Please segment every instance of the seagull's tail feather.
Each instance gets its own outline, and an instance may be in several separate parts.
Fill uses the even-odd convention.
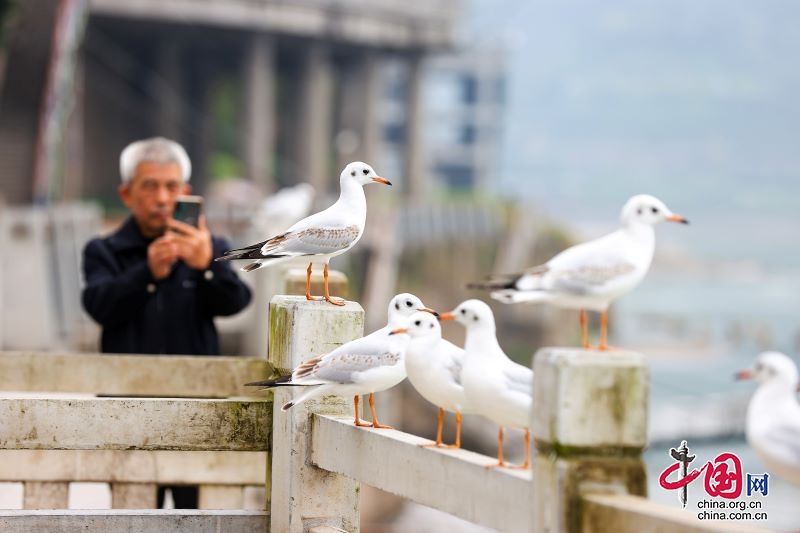
[[[500,276],[489,277],[482,281],[467,283],[467,289],[489,290],[512,289],[520,275],[502,275]]]
[[[549,293],[542,291],[521,291],[513,289],[505,289],[491,292],[491,297],[496,300],[506,304],[525,303],[535,303],[548,301],[550,297]]]
[[[297,384],[291,382],[293,376],[289,375],[287,376],[283,376],[279,378],[260,381],[246,383],[245,386],[249,386],[260,387],[265,389],[282,386],[297,386]]]
[[[284,404],[281,409],[284,412],[296,405],[300,404],[309,399],[317,397],[321,395],[325,394],[327,387],[324,385],[320,386],[313,386],[311,387],[298,397]]]

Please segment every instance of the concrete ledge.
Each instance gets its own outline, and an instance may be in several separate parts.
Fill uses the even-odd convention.
[[[28,533],[46,533],[80,531],[84,533],[128,533],[132,531],[139,533],[161,533],[168,531],[175,533],[205,533],[254,531],[269,532],[269,517],[267,513],[250,511],[148,510],[82,510],[26,511],[0,510],[0,531],[24,531]]]
[[[87,354],[66,354],[31,352],[2,352],[0,356],[0,391],[91,393],[109,395],[220,398],[254,395],[254,388],[242,386],[246,382],[266,379],[269,374],[266,360],[253,357],[224,357]]]
[[[207,450],[268,451],[272,412],[272,402],[264,401],[178,399],[153,399],[62,397],[58,398],[30,395],[10,396],[0,398],[0,420],[4,421],[0,435],[0,449],[119,450]]]
[[[593,494],[584,496],[582,508],[582,533],[604,533],[610,531],[617,533],[639,533],[647,531],[656,531],[660,533],[754,533],[768,531],[732,521],[700,521],[690,512],[658,504],[643,498],[620,494]]]
[[[130,483],[243,485],[265,485],[267,453],[262,451],[175,451],[111,450],[0,450],[0,481],[87,482],[105,482],[109,481]]]
[[[420,447],[419,444],[431,442],[422,438],[394,430],[377,430],[354,427],[351,417],[335,417],[315,415],[313,419],[311,462],[321,468],[339,473],[367,484],[488,527],[504,531],[519,531],[520,525],[528,523],[532,498],[532,474],[530,470],[488,469],[484,466],[495,462],[493,458],[463,450],[444,450]]]

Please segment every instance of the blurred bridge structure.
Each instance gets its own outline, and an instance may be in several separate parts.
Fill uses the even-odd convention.
[[[405,2],[398,0],[178,0],[166,2],[158,0],[30,0],[19,4],[5,51],[5,76],[0,75],[0,180],[6,202],[13,204],[89,198],[112,200],[116,197],[118,154],[133,139],[160,134],[184,143],[193,161],[195,191],[202,193],[212,175],[243,176],[257,183],[267,193],[303,180],[311,183],[321,195],[336,188],[335,179],[345,160],[375,161],[383,140],[380,100],[387,88],[382,83],[382,69],[389,62],[400,65],[405,77],[400,89],[404,153],[400,156],[405,191],[410,197],[423,193],[421,66],[426,55],[453,47],[462,1]]]

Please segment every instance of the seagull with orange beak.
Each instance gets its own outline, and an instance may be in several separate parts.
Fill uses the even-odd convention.
[[[797,393],[800,389],[800,381],[796,364],[787,355],[777,352],[764,352],[757,357],[754,368],[737,372],[736,378],[740,380],[751,379],[757,381],[759,385],[748,406],[745,431],[746,439],[770,474],[774,474],[800,487],[800,405],[797,398]]]
[[[344,300],[330,297],[328,283],[328,264],[331,258],[343,254],[355,245],[363,234],[366,218],[366,201],[363,186],[372,183],[391,184],[388,180],[377,175],[370,165],[362,162],[352,162],[345,167],[340,176],[340,196],[332,206],[297,222],[283,233],[247,247],[227,251],[224,255],[214,260],[221,261],[247,259],[253,261],[240,269],[246,272],[294,259],[305,258],[309,261],[307,271],[307,279],[305,295],[308,300],[324,300],[336,305],[344,305]],[[324,294],[321,298],[310,295],[312,265],[316,262],[324,262]]]
[[[491,277],[485,281],[469,284],[470,288],[493,290],[491,297],[503,303],[547,303],[563,308],[580,310],[580,321],[583,348],[589,348],[587,309],[600,313],[601,334],[598,350],[609,350],[607,339],[608,309],[612,301],[634,289],[643,280],[651,265],[655,247],[655,225],[664,221],[689,224],[685,218],[672,212],[661,200],[649,195],[636,195],[629,199],[622,210],[621,218],[622,228],[598,239],[571,247],[558,254],[545,264],[533,267],[520,274]]]
[[[407,335],[390,335],[391,331],[404,324],[406,318],[415,312],[422,311],[435,315],[435,311],[425,307],[420,299],[408,292],[394,296],[388,306],[388,325],[372,333],[344,344],[330,352],[302,363],[289,376],[245,384],[266,389],[276,387],[298,387],[306,389],[296,398],[282,406],[281,410],[285,411],[307,400],[327,395],[353,396],[355,413],[354,422],[355,426],[371,426],[375,428],[391,428],[379,423],[375,408],[374,393],[389,389],[406,378],[404,358],[409,339]],[[372,419],[372,423],[360,420],[359,397],[368,393]]]
[[[480,300],[472,299],[464,302],[451,312],[440,315],[440,320],[455,320],[466,328],[465,352],[461,378],[466,398],[475,413],[482,415],[499,424],[498,441],[498,463],[494,466],[507,467],[504,458],[504,425],[525,430],[525,447],[523,464],[509,467],[527,469],[530,464],[530,433],[529,429],[532,405],[533,371],[529,368],[514,362],[504,353],[497,340],[494,316],[490,307]]]
[[[438,407],[438,423],[435,442],[424,446],[444,446],[442,436],[446,410],[455,414],[456,428],[455,443],[446,447],[461,448],[461,428],[462,414],[471,412],[470,406],[465,394],[461,378],[465,350],[442,338],[440,324],[436,317],[428,313],[418,312],[410,316],[405,327],[394,329],[391,334],[408,334],[411,339],[406,350],[405,363],[408,379],[421,396]]]

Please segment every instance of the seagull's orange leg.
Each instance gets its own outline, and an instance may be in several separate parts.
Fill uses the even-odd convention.
[[[307,300],[322,300],[322,297],[316,297],[311,295],[310,292],[311,285],[312,263],[310,262],[307,269],[307,280],[306,287],[305,296]]]
[[[503,467],[506,466],[504,459],[504,434],[503,427],[500,425],[498,435],[498,460],[497,464],[487,465],[487,468]]]
[[[383,425],[379,424],[376,413],[374,405],[374,394],[370,393],[369,397],[369,401],[372,417],[372,427],[382,429],[393,429],[393,427],[387,425]]]
[[[328,267],[328,263],[325,263],[324,270],[324,299],[329,302],[335,305],[342,306],[346,305],[344,299],[335,299],[330,296],[329,291],[328,280],[329,274]]]
[[[461,427],[462,417],[461,413],[457,411],[455,414],[456,428],[456,439],[454,444],[446,446],[449,448],[461,449]]]
[[[524,470],[529,468],[530,464],[530,430],[526,428],[525,436],[525,440],[524,461],[521,465],[516,465],[508,467],[514,469],[520,469]]]
[[[445,414],[444,409],[440,407],[438,413],[438,421],[436,441],[434,443],[430,443],[420,444],[421,447],[430,447],[432,446],[437,447],[442,446],[442,437],[444,421]]]
[[[590,349],[589,340],[588,321],[587,312],[584,308],[580,312],[580,321],[581,333],[582,345],[584,349]]]
[[[355,410],[354,425],[360,427],[369,427],[373,424],[367,422],[360,419],[359,404],[359,396],[355,394],[354,399],[354,406]]]
[[[600,342],[597,349],[603,351],[609,350],[609,347],[607,341],[608,315],[607,311],[603,311],[600,315]]]

